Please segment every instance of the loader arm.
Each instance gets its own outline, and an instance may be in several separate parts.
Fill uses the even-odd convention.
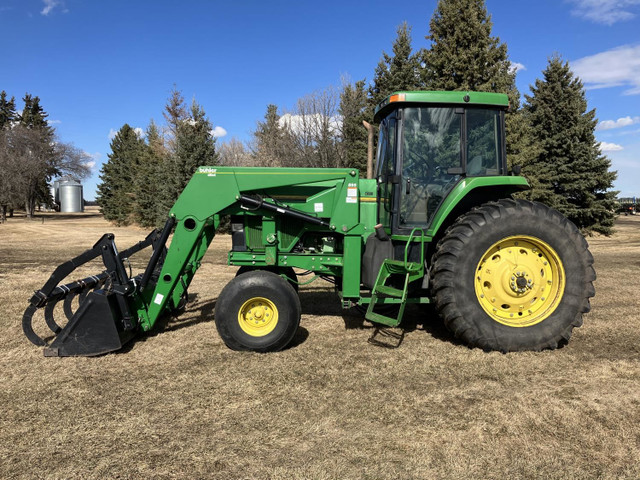
[[[296,220],[320,225],[344,235],[352,234],[352,239],[348,241],[352,250],[360,249],[362,229],[359,220],[357,190],[358,173],[352,169],[320,169],[296,168],[284,169],[260,168],[208,167],[198,169],[170,211],[170,216],[175,219],[175,231],[156,284],[150,284],[142,290],[136,299],[138,316],[141,328],[146,331],[151,328],[166,309],[176,308],[183,298],[220,224],[220,214],[241,214],[248,209],[267,215],[290,217]],[[310,196],[311,200],[291,207],[275,203],[268,199],[256,200],[254,195],[284,187],[295,190],[296,186],[307,187],[317,193]],[[360,280],[353,275],[353,279],[347,278],[356,289]],[[273,246],[273,261],[277,263],[278,249]],[[319,206],[319,198],[323,198],[321,212]]]

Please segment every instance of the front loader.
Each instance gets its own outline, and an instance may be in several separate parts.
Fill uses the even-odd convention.
[[[558,212],[538,203],[515,199],[511,195],[529,188],[526,179],[507,171],[503,125],[508,102],[506,95],[474,92],[396,92],[378,106],[375,119],[380,124],[375,179],[362,179],[354,169],[199,167],[171,210],[164,229],[151,232],[144,241],[120,253],[111,234],[104,235],[93,248],[56,269],[47,283],[33,296],[23,318],[23,331],[34,344],[45,346],[45,356],[97,355],[116,350],[140,332],[149,331],[161,316],[180,310],[187,300],[187,290],[223,217],[230,217],[231,247],[226,262],[239,270],[218,295],[214,315],[217,329],[225,344],[232,349],[264,352],[281,350],[293,339],[302,315],[297,286],[319,278],[333,283],[344,308],[357,307],[374,325],[399,326],[408,303],[433,304],[449,330],[468,346],[504,352],[556,348],[565,344],[589,307],[595,276],[587,243],[575,226]],[[101,256],[106,269],[97,275],[66,284],[62,280],[82,264]],[[130,256],[148,246],[154,250],[144,272],[135,277],[124,266]],[[50,343],[38,336],[32,327],[33,315],[40,310],[55,336]],[[54,306],[61,301],[68,321],[63,327],[53,319]],[[78,308],[72,308],[73,298],[78,297]]]

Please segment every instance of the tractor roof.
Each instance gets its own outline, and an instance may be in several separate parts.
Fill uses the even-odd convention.
[[[422,103],[446,105],[456,104],[469,105],[485,105],[503,108],[507,109],[509,105],[507,95],[496,93],[481,92],[459,91],[402,91],[400,92],[395,92],[384,100],[376,107],[375,114],[375,122],[379,121],[384,115],[393,109],[398,107],[399,103],[410,104],[418,104]]]

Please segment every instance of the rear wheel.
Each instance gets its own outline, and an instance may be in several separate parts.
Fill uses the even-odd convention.
[[[301,314],[300,301],[292,286],[280,276],[272,272],[257,270],[239,275],[226,285],[220,294],[215,306],[215,319],[217,330],[227,346],[234,350],[250,350],[260,352],[279,351],[291,341],[297,330]]]
[[[568,342],[574,327],[582,325],[582,314],[590,310],[589,299],[595,293],[592,282],[595,278],[593,258],[589,252],[587,243],[574,224],[559,213],[541,204],[519,200],[503,200],[483,205],[462,216],[448,231],[439,243],[433,260],[432,285],[436,306],[448,329],[468,345],[490,350],[508,351],[539,350],[546,348],[556,348]]]

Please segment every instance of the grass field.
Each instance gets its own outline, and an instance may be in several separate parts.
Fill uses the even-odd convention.
[[[27,342],[19,322],[33,290],[39,288],[58,264],[91,247],[103,232],[112,231],[121,249],[145,237],[143,229],[110,227],[97,213],[72,215],[48,214],[32,221],[15,217],[0,228],[0,479],[174,478],[181,479],[513,479],[638,479],[640,475],[640,217],[619,217],[616,236],[589,238],[598,277],[592,311],[566,347],[553,352],[500,354],[471,350],[456,342],[433,316],[418,310],[409,311],[404,342],[397,350],[377,347],[366,342],[374,330],[353,313],[342,311],[330,285],[319,281],[299,290],[304,314],[293,347],[276,354],[238,353],[226,348],[217,334],[212,315],[217,295],[236,270],[225,265],[229,237],[216,237],[190,289],[192,300],[183,316],[170,320],[120,353],[94,358],[43,358],[42,349]],[[140,268],[146,261],[143,254],[133,265]]]

